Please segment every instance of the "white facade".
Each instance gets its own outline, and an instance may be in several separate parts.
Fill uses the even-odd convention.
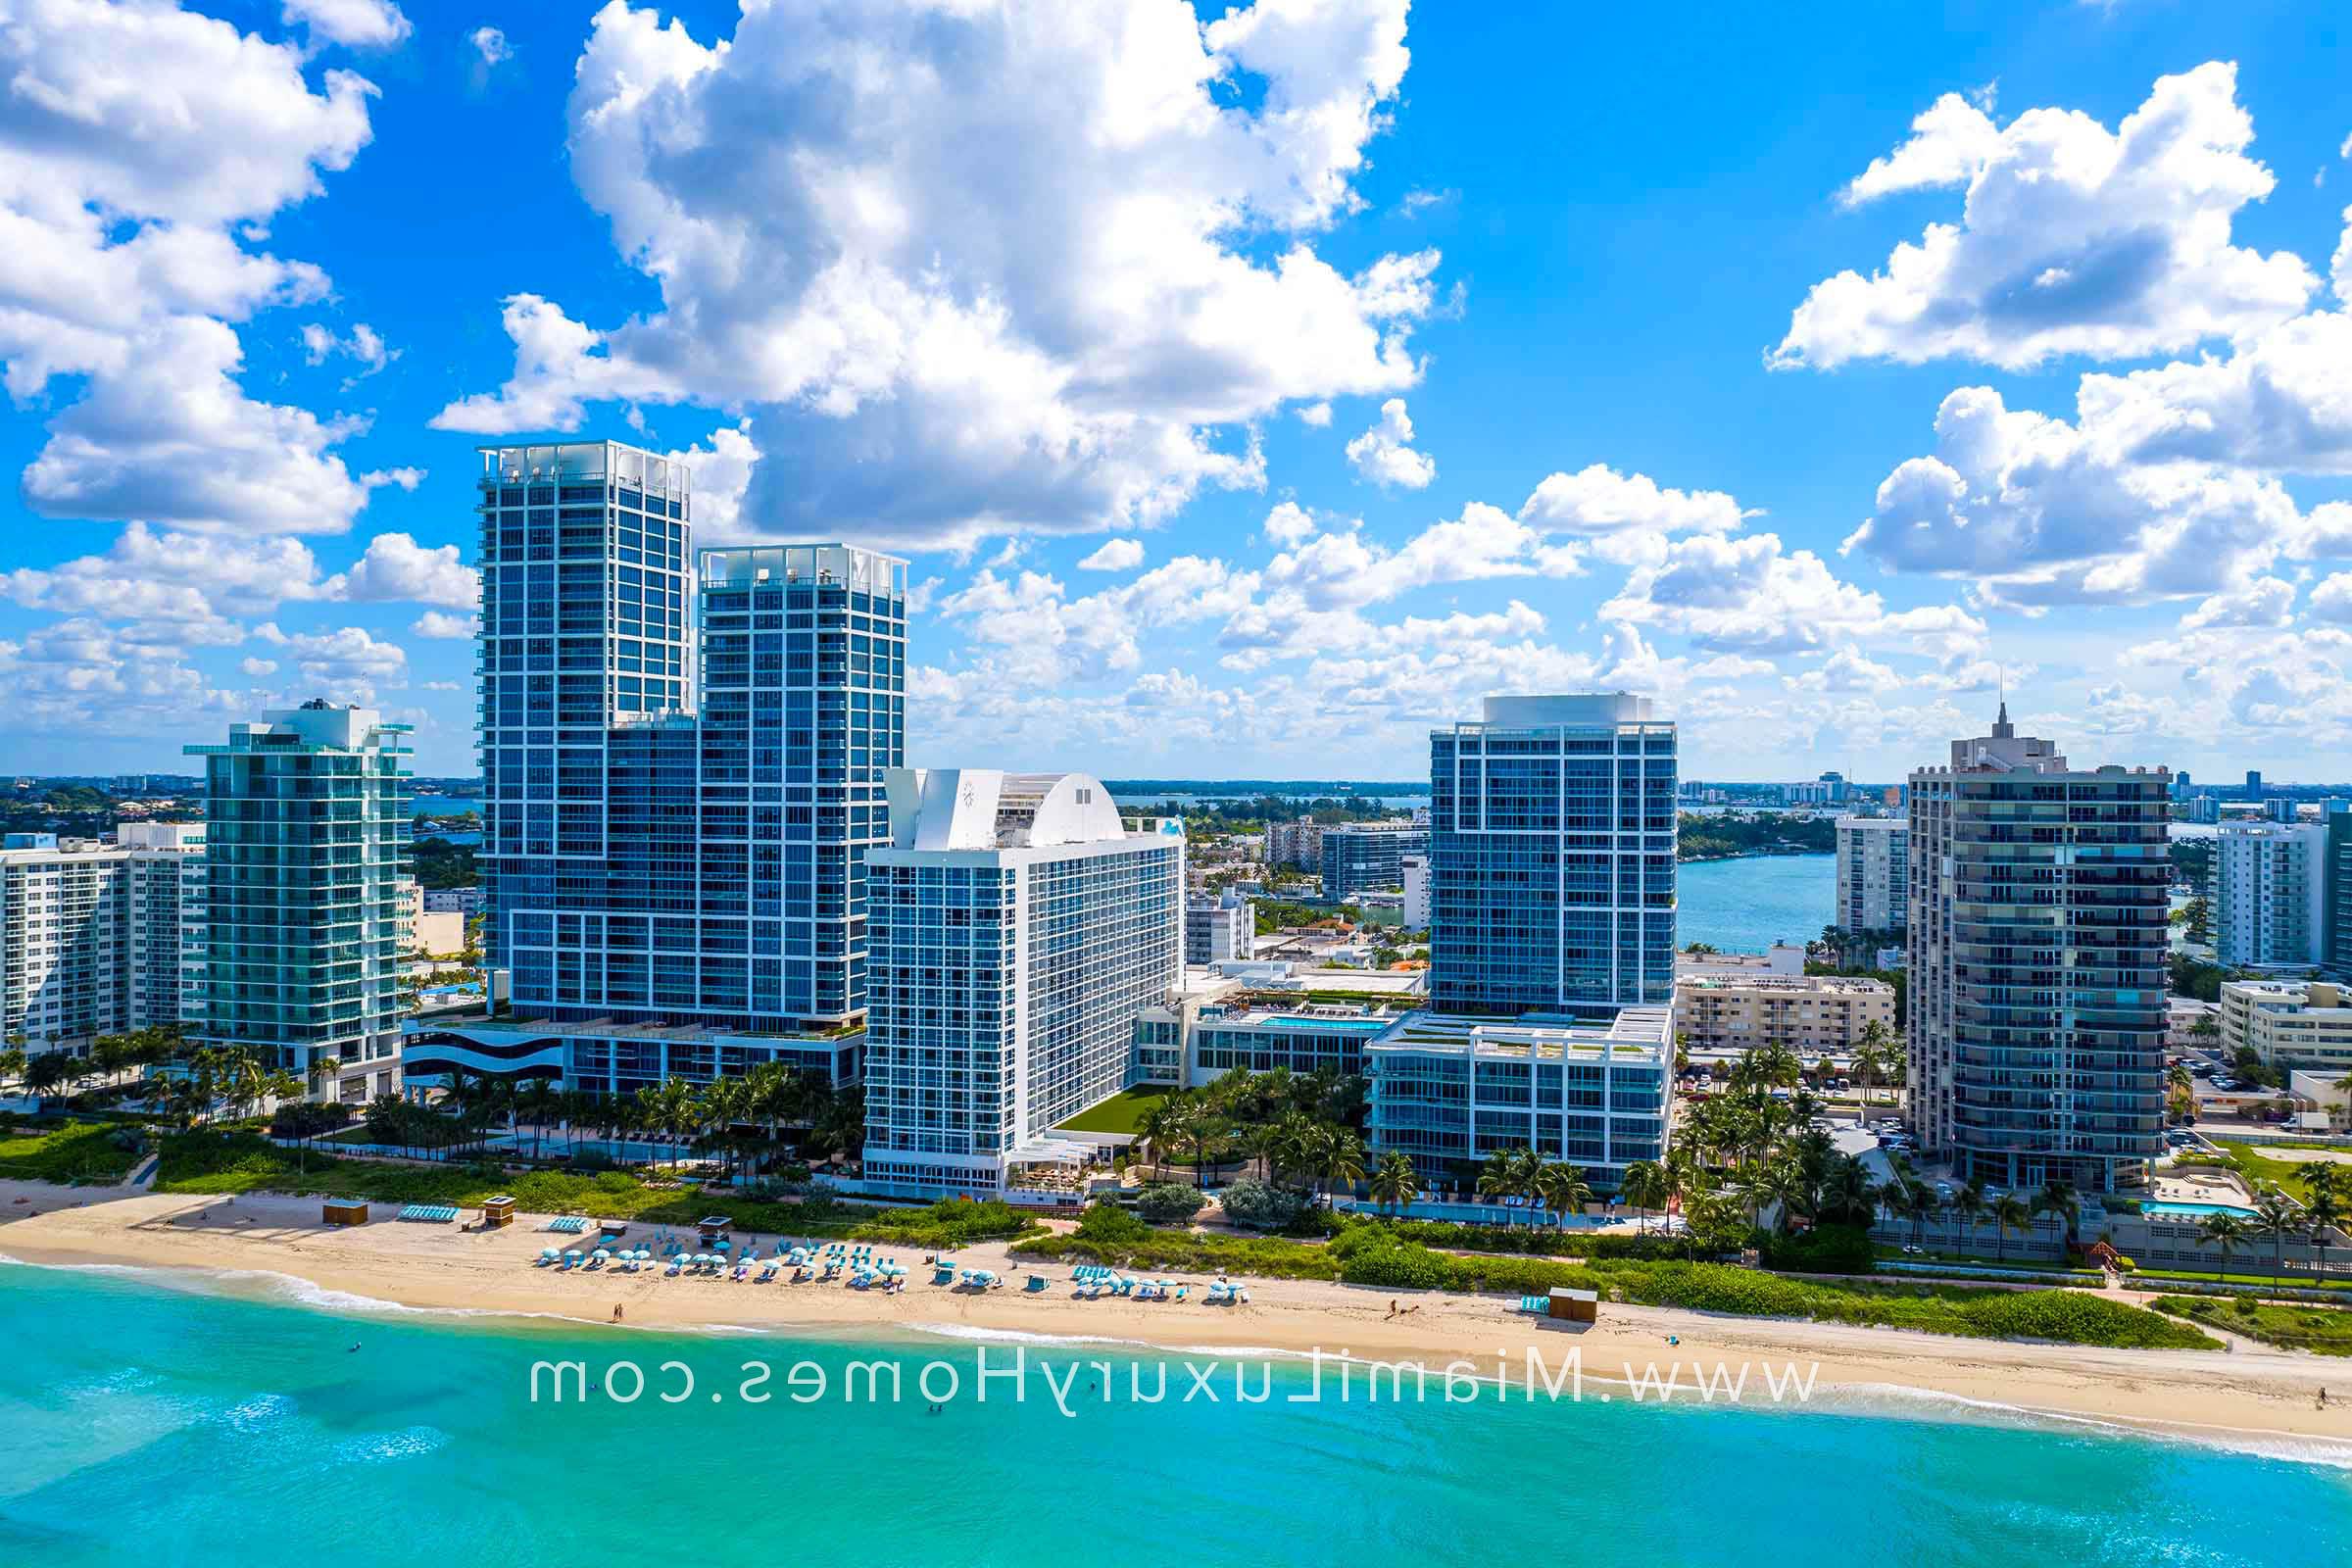
[[[201,824],[124,823],[115,844],[38,834],[10,835],[0,854],[0,1036],[20,1037],[28,1051],[83,1046],[94,1036],[177,1022],[181,1017],[182,972],[201,904],[188,906],[189,888],[201,889],[205,832]]]
[[[1254,910],[1248,897],[1230,891],[1214,899],[1195,899],[1187,904],[1185,930],[1186,962],[1197,965],[1249,960],[1255,955]]]
[[[893,769],[889,776],[893,845],[867,853],[869,1006],[863,1064],[867,1125],[863,1166],[868,1189],[907,1197],[1000,1194],[1017,1166],[1061,1162],[1069,1150],[1052,1132],[1059,1123],[1127,1087],[1137,1017],[1183,987],[1185,843],[1179,820],[1125,824],[1102,784],[1082,774],[1025,775],[979,769]]]
[[[1839,817],[1836,824],[1836,905],[1832,923],[1850,932],[1902,930],[1907,921],[1909,831],[1907,819],[1890,817]]]
[[[2213,914],[2217,961],[2238,967],[2307,967],[2319,965],[2325,954],[2327,828],[2323,825],[2233,821],[2221,826],[2217,836],[2213,874]]]
[[[2305,1070],[2341,1075],[2352,1073],[2352,988],[2327,982],[2227,981],[2220,988],[2221,1049],[2230,1058],[2244,1049],[2252,1049],[2266,1065],[2282,1070]]]
[[[1431,922],[1430,860],[1426,854],[1405,856],[1401,861],[1403,897],[1401,913],[1403,929],[1415,931],[1427,931]]]

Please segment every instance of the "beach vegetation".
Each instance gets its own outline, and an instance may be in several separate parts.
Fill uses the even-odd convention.
[[[125,1126],[93,1122],[74,1122],[28,1136],[13,1134],[0,1137],[0,1180],[39,1181],[64,1185],[111,1185],[124,1181],[139,1159],[145,1142],[137,1130]]]
[[[1269,1237],[1240,1238],[1141,1229],[1039,1236],[1014,1244],[1017,1256],[1098,1262],[1147,1272],[1219,1272],[1281,1279],[1334,1280],[1378,1289],[1533,1295],[1557,1287],[1592,1290],[1612,1301],[1756,1317],[1776,1317],[1916,1330],[1979,1338],[2031,1339],[2099,1347],[2215,1348],[2216,1343],[2190,1325],[2084,1292],[1883,1282],[1802,1280],[1736,1265],[1595,1255],[1570,1262],[1537,1256],[1465,1255],[1435,1250],[1383,1220],[1350,1224],[1326,1246]]]
[[[1145,1186],[1138,1194],[1135,1202],[1136,1212],[1144,1220],[1155,1225],[1171,1225],[1187,1222],[1205,1205],[1206,1199],[1198,1189],[1175,1183],[1157,1183]]]
[[[171,1135],[163,1140],[156,1191],[196,1194],[277,1193],[357,1198],[389,1204],[426,1203],[476,1206],[493,1194],[512,1195],[525,1213],[564,1213],[688,1226],[717,1207],[747,1231],[854,1239],[939,1250],[1042,1231],[1031,1215],[1004,1203],[947,1200],[922,1207],[888,1207],[849,1202],[818,1189],[800,1201],[765,1201],[714,1187],[649,1183],[629,1172],[511,1171],[494,1162],[409,1164],[348,1158],[313,1152],[307,1157],[254,1134],[207,1131]]]
[[[2174,1316],[2281,1347],[2336,1356],[2352,1356],[2352,1309],[2297,1303],[2264,1302],[2250,1293],[2231,1297],[2168,1295],[2155,1300],[2155,1309]]]

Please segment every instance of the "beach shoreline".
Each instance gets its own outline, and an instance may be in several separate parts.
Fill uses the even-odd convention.
[[[931,1286],[919,1250],[880,1247],[910,1268],[910,1284],[898,1296],[811,1282],[799,1285],[611,1272],[561,1274],[531,1266],[541,1247],[580,1242],[543,1232],[539,1215],[496,1231],[384,1221],[348,1229],[323,1226],[318,1200],[253,1194],[232,1198],[0,1183],[0,1256],[34,1265],[159,1271],[169,1283],[240,1291],[325,1310],[364,1313],[392,1309],[483,1320],[547,1321],[587,1332],[648,1330],[1015,1343],[1232,1357],[1269,1355],[1419,1362],[1436,1378],[1449,1362],[1467,1361],[1492,1377],[1499,1354],[1517,1374],[1530,1348],[1556,1369],[1575,1351],[1588,1381],[1604,1386],[1650,1368],[1756,1367],[1758,1404],[1769,1373],[1816,1367],[1813,1405],[1834,1410],[1881,1399],[1972,1420],[2056,1419],[2243,1446],[2303,1445],[2318,1460],[2352,1467],[2352,1362],[2235,1344],[2227,1352],[2093,1348],[1603,1303],[1600,1323],[1574,1333],[1513,1315],[1508,1298],[1382,1291],[1324,1282],[1248,1279],[1249,1305],[1204,1306],[1205,1276],[1166,1275],[1192,1288],[1186,1302],[1072,1298],[1066,1264],[1036,1268],[1054,1283],[1040,1294],[1017,1288],[1031,1268],[997,1242],[958,1250],[961,1267],[995,1269],[1015,1284],[984,1294]],[[650,1242],[651,1227],[632,1225],[630,1244]]]

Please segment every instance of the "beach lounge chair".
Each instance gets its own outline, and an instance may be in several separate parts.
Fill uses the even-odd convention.
[[[1045,1276],[1031,1272],[1026,1278],[1024,1289],[1026,1293],[1039,1293],[1048,1289],[1049,1283]]]
[[[669,1260],[664,1271],[664,1277],[675,1277],[683,1271],[683,1260],[674,1254]]]
[[[1548,1315],[1549,1305],[1547,1296],[1521,1296],[1515,1310],[1521,1313],[1540,1315]]]

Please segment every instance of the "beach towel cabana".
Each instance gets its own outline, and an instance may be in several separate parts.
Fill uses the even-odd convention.
[[[482,1205],[482,1224],[484,1228],[502,1228],[514,1224],[515,1209],[515,1200],[512,1196],[500,1195],[484,1200]]]
[[[331,1226],[355,1226],[368,1224],[369,1217],[369,1205],[365,1200],[329,1198],[323,1200],[321,1212],[322,1223]]]

